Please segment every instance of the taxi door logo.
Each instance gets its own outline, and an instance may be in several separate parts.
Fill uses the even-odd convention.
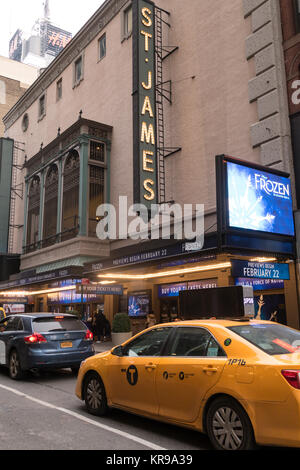
[[[132,365],[127,369],[127,373],[126,374],[128,383],[132,386],[134,386],[137,384],[138,380],[138,372],[136,367]]]

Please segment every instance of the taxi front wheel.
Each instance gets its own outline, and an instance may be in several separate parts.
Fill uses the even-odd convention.
[[[102,416],[106,414],[108,410],[106,394],[104,386],[102,381],[100,377],[97,373],[91,372],[93,373],[89,373],[85,379],[84,385],[83,396],[87,409],[89,413],[98,416]]]
[[[256,448],[252,426],[249,417],[243,408],[234,400],[228,397],[221,397],[213,401],[208,410],[206,420],[207,433],[211,442],[215,449],[220,450],[248,450]]]

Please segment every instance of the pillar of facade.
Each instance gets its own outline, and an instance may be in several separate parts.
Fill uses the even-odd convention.
[[[80,173],[79,196],[79,236],[88,236],[88,188],[89,175],[88,170],[89,148],[89,139],[81,135],[80,140]]]
[[[57,235],[61,234],[62,228],[62,194],[63,170],[63,161],[61,157],[58,163],[58,189],[57,210],[57,227],[56,231]]]
[[[111,175],[111,141],[109,140],[107,140],[106,145],[106,182],[105,180],[106,188],[106,200],[105,202],[109,204],[110,202],[111,197],[110,193],[111,189],[110,183]]]
[[[43,226],[44,206],[44,198],[45,190],[44,192],[45,180],[45,170],[43,170],[40,175],[40,205],[39,220],[38,239],[40,245],[43,239]]]
[[[25,181],[25,185],[24,204],[24,218],[23,237],[23,250],[24,250],[27,244],[27,224],[28,216],[27,218],[28,210],[28,198],[29,184],[29,180],[26,179]]]

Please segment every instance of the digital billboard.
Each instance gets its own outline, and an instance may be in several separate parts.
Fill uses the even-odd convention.
[[[56,57],[67,45],[71,41],[72,37],[71,33],[61,29],[49,23],[47,24],[46,39],[45,52]]]
[[[287,236],[294,236],[294,229],[293,210],[291,186],[290,178],[274,172],[263,171],[258,166],[257,168],[243,164],[236,163],[230,160],[226,161],[227,177],[227,190],[228,208],[227,206],[228,227],[235,229],[243,229]]]

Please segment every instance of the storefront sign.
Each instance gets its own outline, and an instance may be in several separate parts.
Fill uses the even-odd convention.
[[[85,273],[92,272],[102,271],[111,268],[137,264],[145,262],[153,261],[183,254],[187,254],[188,252],[186,249],[186,243],[180,243],[178,244],[163,248],[158,248],[154,250],[150,250],[145,252],[141,252],[117,258],[112,259],[86,266],[86,270]],[[191,262],[205,261],[209,258],[203,256],[203,259],[196,258],[198,259]]]
[[[3,304],[3,308],[5,311],[7,316],[9,315],[16,314],[20,314],[25,313],[25,304]]]
[[[0,304],[27,304],[28,302],[28,297],[9,297],[1,296],[0,299]]]
[[[60,287],[58,288],[64,287],[76,285],[81,283],[81,279],[75,279],[69,278],[71,279],[65,279],[61,281],[58,281],[51,283],[48,284],[48,289],[53,288]]]
[[[266,279],[236,278],[235,281],[235,285],[238,286],[252,286],[254,291],[263,290],[279,289],[283,289],[284,287],[284,280]]]
[[[192,281],[181,283],[170,284],[162,285],[158,286],[158,298],[173,297],[178,297],[181,291],[192,290],[206,289],[213,288],[217,287],[217,279],[210,279],[206,280]]]
[[[89,294],[104,295],[123,295],[123,286],[119,285],[107,285],[109,286],[101,285],[102,286],[96,285],[76,285],[76,293],[82,294],[80,293],[91,295]]]
[[[95,303],[102,300],[102,297],[96,294],[90,294],[88,295],[84,294],[82,295],[77,293],[73,290],[69,290],[71,291],[55,292],[57,293],[48,294],[47,299],[47,301],[48,305],[57,304],[64,304],[68,305],[73,304],[77,304],[89,302],[93,302]]]
[[[232,268],[232,276],[238,278],[245,278],[270,279],[281,280],[290,280],[289,269],[289,264],[269,263],[259,263],[241,260],[231,260]]]
[[[25,276],[13,281],[9,281],[0,283],[0,289],[6,289],[18,287],[38,283],[45,282],[57,279],[61,279],[70,276],[78,276],[78,271],[82,269],[77,267],[72,267],[68,268],[55,271],[50,271],[45,273],[35,274],[31,272],[29,276]],[[19,275],[22,276],[22,273]]]
[[[134,126],[133,133],[134,143],[133,147],[134,153],[134,202],[144,204],[150,209],[152,204],[158,203],[157,173],[156,150],[156,86],[155,63],[155,7],[152,1],[146,0],[133,0],[132,4],[133,18],[133,106]]]
[[[179,292],[183,290],[187,290],[187,283],[177,283],[179,284],[162,285],[158,287],[158,294],[159,298],[170,297],[177,297],[179,296]]]

